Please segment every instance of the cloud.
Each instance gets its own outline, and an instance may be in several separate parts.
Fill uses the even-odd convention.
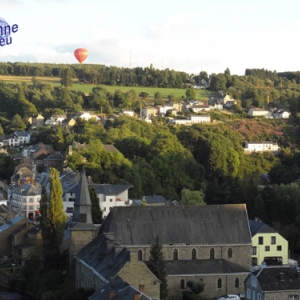
[[[1,0],[0,5],[0,9],[14,9],[18,7],[19,6],[24,4],[24,1],[22,0]]]

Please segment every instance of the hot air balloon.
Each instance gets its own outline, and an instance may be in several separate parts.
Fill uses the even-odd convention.
[[[75,50],[74,53],[75,58],[80,62],[78,63],[81,63],[86,59],[88,55],[88,51],[86,49],[82,48],[79,48]]]

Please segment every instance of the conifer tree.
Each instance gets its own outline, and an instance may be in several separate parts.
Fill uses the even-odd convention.
[[[94,188],[89,188],[90,197],[92,205],[92,219],[94,224],[102,224],[103,218],[103,213],[101,209],[100,210],[99,200],[97,196],[96,192]]]
[[[153,244],[151,245],[149,263],[149,268],[156,277],[161,281],[160,290],[160,299],[166,299],[168,295],[168,292],[167,277],[165,259],[163,255],[162,249],[162,245],[160,241],[158,234]]]
[[[64,211],[62,196],[63,194],[62,187],[59,176],[59,171],[54,168],[50,168],[49,175],[50,173],[50,194],[49,205],[47,208],[47,197],[45,189],[42,194],[41,204],[42,224],[43,248],[44,258],[46,262],[55,267],[56,266],[56,262],[60,256],[60,247],[63,241],[64,230],[67,217]]]

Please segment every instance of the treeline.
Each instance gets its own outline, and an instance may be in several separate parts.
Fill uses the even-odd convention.
[[[19,62],[13,63],[9,62],[7,63],[0,63],[0,75],[23,76],[30,76],[34,77],[39,76],[46,76],[61,77],[65,69],[71,69],[72,77],[77,78],[82,82],[93,84],[120,85],[121,86],[139,86],[160,87],[183,88],[185,83],[187,83],[189,79],[189,75],[186,73],[168,69],[162,70],[156,69],[152,66],[144,68],[139,67],[133,68],[121,68],[113,66],[107,67],[109,66],[94,64],[85,64],[81,65],[77,64],[57,64],[35,63],[23,63]]]

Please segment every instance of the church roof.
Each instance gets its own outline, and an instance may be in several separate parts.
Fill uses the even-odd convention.
[[[231,204],[229,205],[180,206],[149,206],[141,207],[137,206],[125,207],[113,207],[100,228],[99,234],[107,232],[114,232],[116,239],[123,245],[147,245],[152,244],[158,234],[162,244],[193,244],[202,245],[251,244],[251,237],[250,233],[247,213],[245,204]]]
[[[73,221],[75,222],[84,223],[88,223],[93,224],[92,220],[91,207],[92,206],[89,191],[85,172],[83,167],[83,170],[80,177],[78,185],[78,189],[76,193],[76,197],[74,205]]]

